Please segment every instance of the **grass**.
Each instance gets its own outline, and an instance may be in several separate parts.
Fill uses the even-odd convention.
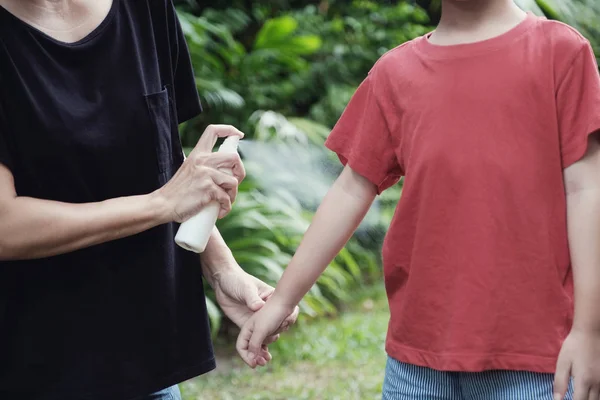
[[[217,344],[218,370],[181,384],[184,400],[214,399],[219,400],[343,400],[361,400],[380,399],[386,356],[384,350],[384,341],[389,315],[383,287],[377,286],[355,296],[356,302],[335,319],[320,319],[302,322],[269,348],[274,358],[268,367],[252,371],[238,358],[231,342]]]

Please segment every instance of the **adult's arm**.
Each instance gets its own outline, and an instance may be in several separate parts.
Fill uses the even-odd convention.
[[[117,198],[95,203],[75,204],[18,196],[15,189],[14,178],[10,170],[0,163],[0,260],[34,259],[63,254],[94,245],[130,236],[171,221],[182,222],[198,212],[205,205],[215,200],[221,204],[221,218],[229,211],[237,193],[237,185],[244,176],[243,165],[236,154],[210,153],[218,137],[243,134],[231,126],[210,126],[202,136],[196,147],[174,176],[166,185],[154,192],[143,195]],[[218,170],[221,168],[231,168],[234,172],[234,178]]]
[[[169,213],[167,203],[157,195],[146,195],[118,198],[96,203],[72,204],[17,196],[14,187],[13,176],[7,168],[0,165],[0,260],[27,259],[46,257],[69,252],[97,244],[133,235],[169,221]]]

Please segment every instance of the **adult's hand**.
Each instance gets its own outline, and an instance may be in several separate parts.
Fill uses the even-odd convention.
[[[259,310],[262,308],[274,292],[274,288],[242,270],[240,266],[236,268],[225,268],[213,276],[212,283],[216,296],[217,301],[226,316],[240,328]],[[262,343],[262,351],[256,353],[257,357],[257,363],[264,366],[272,358],[268,351],[267,345],[277,340],[281,332],[288,330],[291,325],[297,320],[299,309],[296,307],[283,321],[278,328],[271,333]]]
[[[257,311],[261,309],[274,292],[274,288],[246,272],[239,266],[236,268],[228,268],[218,272],[213,276],[212,283],[215,291],[216,299],[224,313],[239,327],[241,328],[252,315]],[[265,341],[270,343],[276,340],[278,334],[286,330],[296,321],[299,311],[297,306],[287,317],[276,331]]]
[[[220,204],[219,219],[228,214],[236,197],[238,185],[245,178],[245,170],[238,154],[211,152],[219,137],[237,136],[244,137],[243,133],[232,126],[226,125],[209,125],[195,147],[180,168],[169,182],[153,194],[167,204],[168,219],[177,222],[183,222],[199,212],[205,206],[214,200]],[[232,177],[220,169],[232,169],[233,175]]]

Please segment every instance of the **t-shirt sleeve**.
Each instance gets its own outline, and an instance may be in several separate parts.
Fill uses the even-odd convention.
[[[373,74],[369,74],[356,91],[325,143],[326,147],[335,152],[338,156],[343,165],[347,165],[359,174],[376,185],[379,194],[399,181],[403,173],[399,165],[391,133],[384,115],[375,95]]]
[[[600,76],[595,56],[589,42],[586,41],[573,60],[559,84],[557,91],[557,106],[560,135],[561,153],[563,168],[567,168],[585,155],[590,134],[600,130]]]
[[[172,56],[173,86],[178,123],[184,122],[196,116],[202,112],[202,108],[198,92],[195,81],[194,71],[189,50],[182,27],[172,2],[173,1],[169,0],[170,22],[170,29]]]

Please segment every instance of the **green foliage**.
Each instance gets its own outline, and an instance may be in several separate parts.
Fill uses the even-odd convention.
[[[251,138],[262,142],[295,143],[304,149],[295,157],[305,157],[305,164],[311,164],[311,154],[324,154],[323,143],[358,85],[379,57],[390,49],[427,31],[427,15],[419,8],[402,1],[385,4],[364,0],[351,2],[331,1],[312,5],[307,2],[228,2],[229,8],[214,1],[210,6],[187,4],[179,9],[180,22],[186,36],[196,75],[196,81],[205,110],[202,116],[182,127],[181,134],[184,145],[188,149],[194,145],[207,124],[214,123],[231,124],[241,128]],[[237,202],[230,215],[217,225],[241,266],[253,275],[273,284],[277,281],[298,245],[311,220],[316,204],[303,201],[284,186],[275,190],[267,185],[265,171],[247,167],[249,176],[241,186]],[[332,263],[300,306],[307,315],[315,316],[335,314],[339,306],[350,299],[354,289],[363,283],[380,279],[379,253],[380,245],[395,203],[390,199],[379,202],[366,224]],[[222,324],[221,315],[211,290],[207,289],[213,334],[228,328],[228,324]],[[330,154],[333,163],[339,168],[339,162]],[[391,191],[389,196],[398,195],[400,191]],[[310,182],[304,182],[307,191],[311,186]],[[290,175],[288,181],[298,178]]]
[[[420,9],[402,2],[395,5],[383,6],[371,1],[353,1],[350,6],[344,7],[343,13],[337,13],[330,10],[326,13],[316,6],[308,6],[290,14],[299,21],[299,30],[325,38],[319,51],[312,56],[309,70],[298,71],[292,78],[295,86],[295,109],[292,114],[305,114],[312,119],[327,126],[334,125],[359,83],[367,74],[379,57],[389,50],[425,32],[428,28],[422,24],[427,22],[427,15]]]
[[[538,5],[549,18],[560,20],[578,29],[591,43],[597,55],[600,61],[600,24],[597,19],[600,15],[600,3],[596,0],[536,0]]]
[[[322,41],[319,36],[299,33],[297,21],[289,15],[270,19],[259,29],[249,45],[239,40],[235,35],[241,35],[249,26],[251,19],[240,10],[231,9],[219,13],[210,9],[201,16],[197,16],[181,11],[179,13],[195,68],[198,90],[207,111],[199,118],[202,127],[217,120],[221,123],[233,124],[247,131],[249,127],[248,120],[255,110],[281,109],[282,105],[293,104],[293,97],[296,89],[291,82],[291,75],[309,68],[308,56],[319,50]],[[196,142],[202,129],[198,129],[183,137],[184,144],[190,146]]]
[[[180,15],[196,70],[198,88],[207,110],[197,123],[201,126],[184,136],[185,145],[192,146],[202,128],[214,121],[233,124],[249,132],[249,118],[256,110],[270,110],[290,116],[308,117],[327,126],[333,126],[355,89],[379,57],[388,50],[427,31],[427,15],[420,9],[403,2],[384,6],[371,1],[354,1],[349,5],[333,2],[327,7],[310,5],[281,14],[279,7],[255,1],[250,8],[243,6],[218,10],[203,7],[196,10],[196,14],[181,10]]]

